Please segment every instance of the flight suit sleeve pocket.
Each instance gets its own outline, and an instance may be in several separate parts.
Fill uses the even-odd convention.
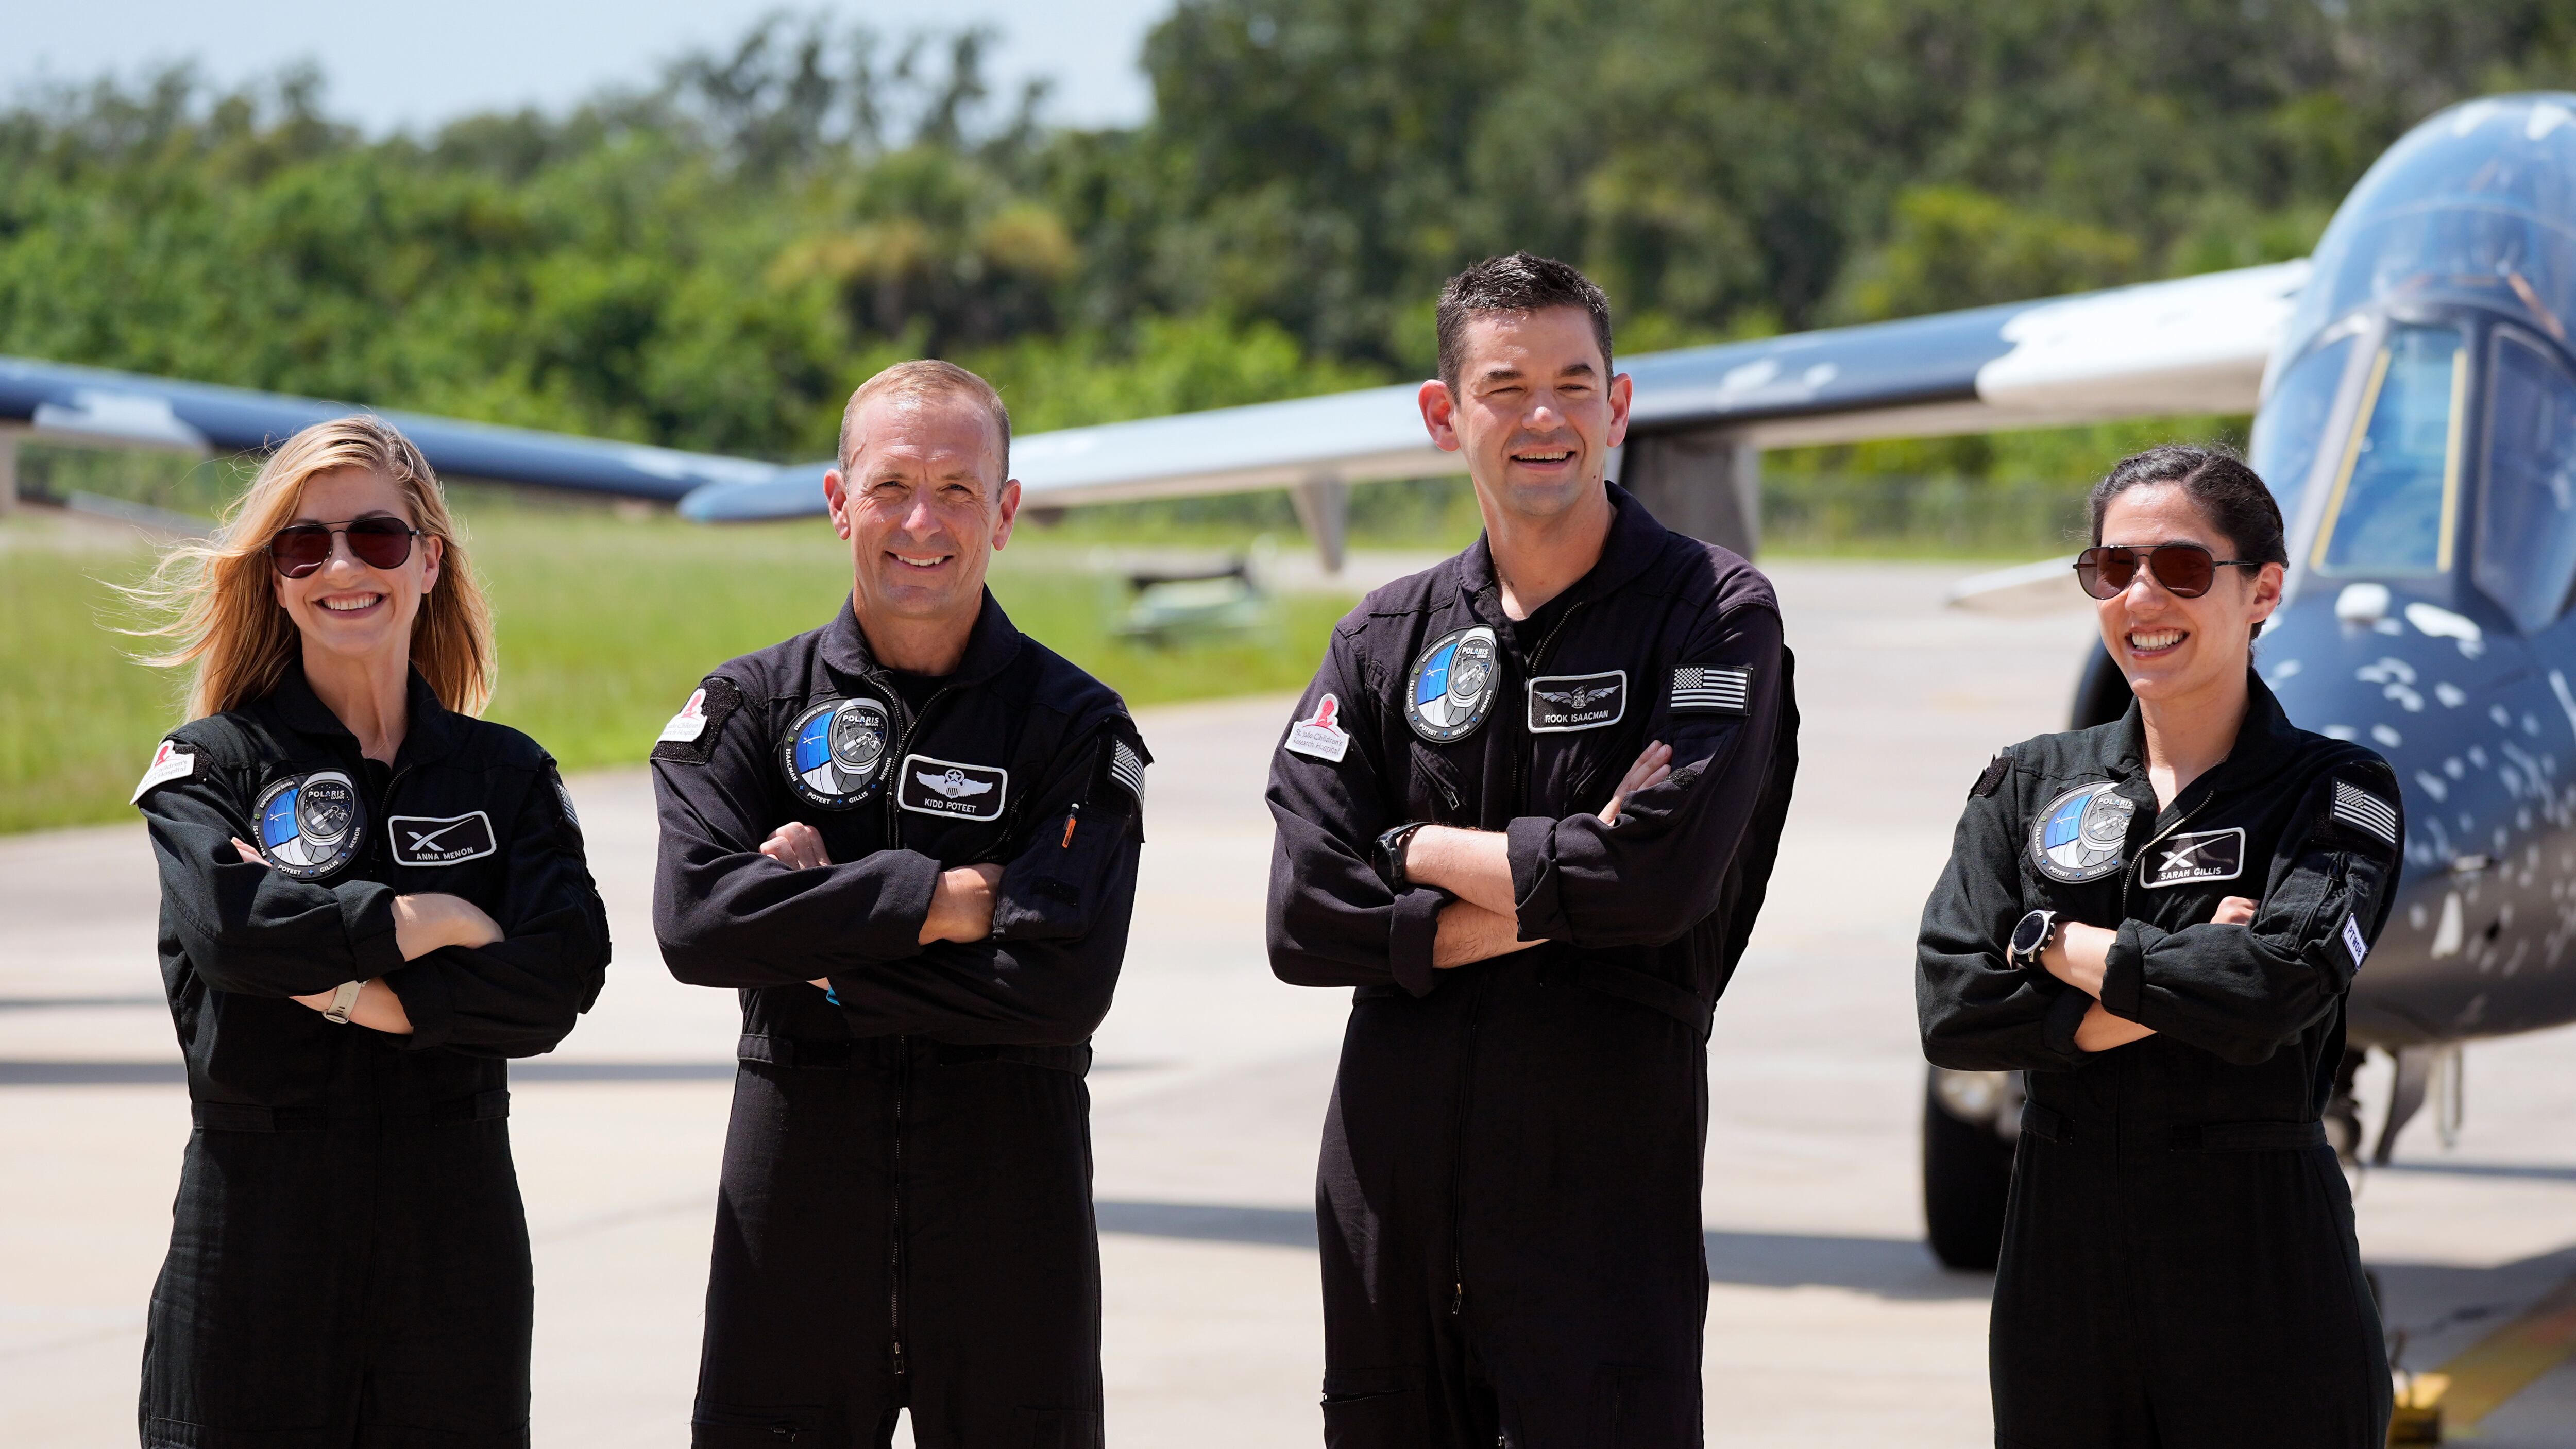
[[[1141,829],[1142,774],[1146,761],[1139,742],[1114,729],[1100,739],[1092,780],[1083,798],[1036,821],[1028,848],[1006,864],[996,900],[994,937],[1004,939],[1069,940],[1088,935],[1099,905],[1108,894],[1119,861]]]
[[[776,1449],[789,1444],[801,1449],[845,1449],[849,1442],[838,1409],[827,1406],[739,1406],[712,1403],[699,1400],[692,1415],[692,1449]]]
[[[1423,1384],[1425,1375],[1419,1366],[1402,1365],[1377,1367],[1326,1369],[1321,1405],[1327,1447],[1426,1444],[1433,1442]]]

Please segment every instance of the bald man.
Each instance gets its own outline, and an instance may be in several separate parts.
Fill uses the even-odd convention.
[[[718,1215],[693,1442],[708,1449],[759,1444],[885,1445],[906,1406],[921,1446],[1093,1449],[1100,1442],[1099,1287],[1084,1075],[1124,957],[1140,847],[1144,746],[1118,695],[1016,629],[983,585],[991,554],[1008,543],[1021,489],[1008,475],[1008,412],[984,380],[943,362],[890,367],[851,397],[825,498],[854,564],[851,595],[831,624],[723,665],[704,679],[652,751],[662,827],[654,920],[667,965],[682,982],[739,990],[744,1022]]]

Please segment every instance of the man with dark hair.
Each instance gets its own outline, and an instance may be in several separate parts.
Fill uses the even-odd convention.
[[[1327,1339],[1323,1413],[1333,1446],[1698,1445],[1701,1437],[1699,1370],[1707,1281],[1699,1212],[1709,1018],[1761,905],[1794,772],[1795,710],[1778,612],[1768,582],[1738,555],[1667,531],[1603,475],[1628,421],[1630,379],[1611,373],[1609,309],[1599,289],[1566,264],[1516,253],[1472,266],[1445,286],[1438,307],[1441,377],[1421,385],[1419,407],[1436,444],[1465,454],[1486,533],[1462,555],[1377,591],[1342,621],[1275,757],[1268,798],[1277,826],[1268,918],[1273,970],[1291,984],[1356,988],[1317,1185]]]
[[[1084,1077],[1122,962],[1137,877],[1145,749],[1118,695],[1016,629],[983,585],[991,554],[1009,541],[1021,487],[1007,476],[1008,419],[989,384],[949,363],[916,360],[880,372],[851,397],[825,499],[854,565],[852,593],[826,626],[732,661],[708,675],[651,751],[662,825],[654,920],[667,965],[682,982],[739,990],[744,1028],[720,1194],[692,1443],[700,1447],[884,1445],[908,1406],[918,1444],[974,1449],[1096,1449],[1101,1442],[1100,1299]]]

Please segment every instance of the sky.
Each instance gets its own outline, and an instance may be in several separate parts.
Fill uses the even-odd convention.
[[[357,0],[23,0],[9,7],[8,44],[0,53],[0,98],[44,82],[84,82],[108,73],[129,80],[174,61],[192,60],[218,84],[265,78],[301,59],[317,61],[327,79],[325,112],[379,134],[406,127],[424,131],[463,113],[528,106],[558,112],[604,85],[648,86],[665,60],[697,46],[729,46],[765,15],[782,10],[778,0],[442,0],[396,4]],[[1171,9],[1172,0],[871,0],[856,4],[798,6],[797,16],[827,9],[839,22],[867,24],[893,38],[920,29],[948,30],[981,20],[1003,32],[988,70],[997,99],[1016,96],[1021,80],[1044,75],[1054,81],[1046,119],[1081,126],[1133,124],[1150,111],[1150,89],[1136,64],[1147,29]]]

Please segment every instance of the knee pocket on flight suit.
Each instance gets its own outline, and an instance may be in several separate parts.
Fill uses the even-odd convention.
[[[1099,1413],[1086,1409],[1039,1409],[1022,1407],[1016,1411],[1015,1432],[1011,1444],[1029,1449],[1102,1449],[1102,1418]]]
[[[691,1449],[779,1449],[791,1443],[801,1449],[846,1449],[849,1442],[839,1408],[828,1406],[737,1406],[700,1401],[693,1410],[691,1425]]]
[[[1601,1449],[1674,1449],[1700,1444],[1699,1378],[1630,1365],[1602,1365],[1595,1374],[1592,1444]]]
[[[1327,1449],[1410,1449],[1431,1443],[1429,1416],[1422,1369],[1416,1365],[1326,1370],[1321,1405]]]

